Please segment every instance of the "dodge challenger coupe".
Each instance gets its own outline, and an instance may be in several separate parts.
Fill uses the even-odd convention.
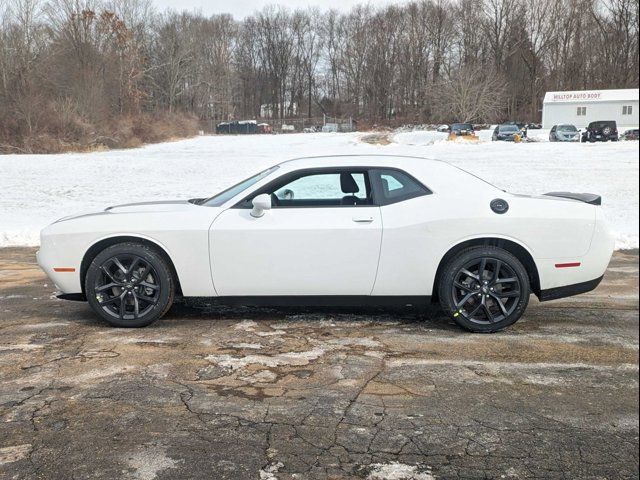
[[[587,292],[599,285],[612,254],[615,242],[601,211],[599,195],[560,192],[536,196],[509,194],[446,162],[412,157],[365,155],[316,157],[291,160],[269,168],[209,198],[129,204],[109,207],[99,212],[63,218],[42,230],[38,263],[56,285],[61,299],[87,300],[96,314],[117,327],[143,327],[165,315],[176,297],[214,297],[237,304],[308,305],[422,304],[436,301],[459,326],[475,332],[493,332],[513,324],[524,314],[531,292],[544,301]]]

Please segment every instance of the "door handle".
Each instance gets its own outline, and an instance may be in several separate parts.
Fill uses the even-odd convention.
[[[374,219],[372,218],[374,217],[356,217],[351,220],[356,223],[372,223]]]

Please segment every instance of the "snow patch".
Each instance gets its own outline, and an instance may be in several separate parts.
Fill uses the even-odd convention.
[[[251,364],[260,364],[269,367],[276,367],[284,365],[299,366],[304,366],[317,359],[326,353],[326,349],[316,348],[308,351],[296,352],[287,352],[274,355],[248,355],[240,357],[234,357],[230,355],[208,355],[205,359],[224,368],[235,370],[245,367]]]
[[[258,350],[263,348],[263,346],[259,344],[251,343],[235,343],[237,344],[232,344],[231,347],[238,349],[249,349]]]
[[[134,470],[134,478],[141,480],[154,480],[159,473],[174,467],[179,461],[169,458],[163,448],[154,446],[134,454],[128,458],[128,465]]]
[[[43,345],[37,344],[23,344],[12,344],[0,345],[0,351],[4,351],[19,350],[26,351],[35,350],[43,348]]]
[[[277,375],[269,370],[263,370],[248,376],[240,377],[240,380],[246,381],[250,383],[271,383],[278,379]]]
[[[413,465],[408,465],[397,462],[392,462],[385,464],[372,464],[367,480],[435,480],[436,477],[432,475],[430,467],[426,467]]]
[[[258,324],[255,321],[251,320],[243,320],[234,326],[235,331],[236,330],[240,330],[252,332]]]
[[[260,470],[259,475],[260,480],[276,480],[279,478],[276,476],[280,469],[284,467],[284,465],[281,461],[276,463],[271,463]]]
[[[46,323],[28,324],[23,325],[19,328],[26,330],[39,330],[60,327],[65,327],[69,326],[69,322],[44,322]]]
[[[381,347],[383,344],[375,340],[368,338],[355,338],[343,337],[345,338],[333,339],[327,342],[334,345],[347,346],[359,346],[371,348]]]
[[[441,141],[446,141],[448,137],[447,133],[432,131],[418,131],[403,132],[395,134],[392,138],[393,142],[400,145],[411,146],[427,146],[432,145],[436,142]]]
[[[281,335],[286,334],[286,332],[282,330],[272,330],[274,331],[260,332],[256,332],[256,335],[263,337],[273,336],[277,336]]]

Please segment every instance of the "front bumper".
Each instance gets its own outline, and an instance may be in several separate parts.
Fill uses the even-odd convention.
[[[558,135],[557,138],[558,141],[563,142],[577,142],[580,140],[580,136],[579,135],[573,136],[562,136]]]
[[[78,246],[72,245],[65,246],[60,245],[56,236],[41,235],[41,246],[36,255],[37,262],[40,267],[54,284],[58,291],[64,294],[81,293],[82,289],[80,282],[80,277],[81,257],[76,252],[83,251]]]

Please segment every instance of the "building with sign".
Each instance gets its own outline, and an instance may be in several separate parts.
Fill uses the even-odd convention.
[[[585,128],[591,121],[604,120],[616,120],[619,129],[639,126],[639,89],[617,89],[615,90],[602,90],[547,92],[544,97],[542,117],[543,128],[549,129],[558,124],[572,124],[579,128]]]

